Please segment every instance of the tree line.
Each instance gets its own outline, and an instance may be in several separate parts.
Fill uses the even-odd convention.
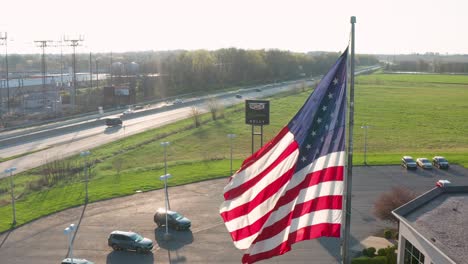
[[[390,63],[386,64],[385,69],[389,71],[402,71],[421,72],[444,73],[464,73],[464,74],[468,73],[468,62],[453,62],[435,61],[437,60],[432,61],[428,61],[420,59],[421,60],[407,61],[401,61],[394,63]]]
[[[124,67],[135,61],[139,66],[138,76],[143,76],[135,85],[137,90],[143,91],[145,98],[163,97],[194,92],[219,90],[229,87],[278,82],[321,75],[339,58],[340,52],[317,52],[301,53],[274,49],[268,50],[249,50],[232,48],[211,51],[205,50],[144,51],[138,52],[81,54],[76,55],[76,72],[92,72],[109,73],[114,68],[110,65],[120,62]],[[12,54],[8,56],[10,72],[23,76],[33,73],[41,73],[41,54]],[[72,66],[71,54],[46,54],[46,63],[47,73],[68,73]],[[373,65],[378,63],[377,57],[372,55],[356,55],[356,65]],[[159,79],[147,77],[158,73]],[[126,75],[129,71],[122,71],[117,74]],[[117,76],[114,80],[126,80]],[[5,73],[3,65],[1,72]]]

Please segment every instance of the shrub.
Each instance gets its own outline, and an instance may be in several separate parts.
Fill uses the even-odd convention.
[[[376,252],[376,248],[372,247],[369,247],[367,250],[368,257],[374,257]]]
[[[387,264],[387,257],[383,256],[378,256],[373,258],[365,257],[361,257],[355,258],[351,260],[351,264]]]
[[[392,237],[392,231],[388,229],[385,229],[384,232],[384,237],[387,239],[391,239]]]
[[[385,221],[389,221],[394,223],[398,223],[398,220],[392,214],[392,210],[393,210],[410,201],[416,197],[416,193],[405,187],[400,186],[398,187],[394,187],[388,192],[381,194],[377,200],[374,205],[374,213],[376,217],[380,219]]]
[[[387,254],[387,250],[385,248],[381,248],[377,251],[377,255],[380,256],[386,256]]]

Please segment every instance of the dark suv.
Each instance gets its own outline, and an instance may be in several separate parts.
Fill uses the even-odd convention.
[[[401,160],[401,164],[404,168],[409,169],[417,169],[417,165],[413,158],[410,156],[403,156],[403,158]]]
[[[118,126],[122,125],[122,120],[119,118],[109,118],[105,119],[105,124],[108,126]]]
[[[191,225],[191,221],[187,218],[180,214],[174,211],[169,211],[168,209],[167,214],[167,216],[168,226],[173,229],[178,230],[185,230],[189,229]],[[157,225],[158,227],[166,224],[166,210],[162,208],[158,209],[154,216],[154,221]]]
[[[108,239],[108,245],[115,250],[135,250],[140,253],[141,252],[147,252],[151,251],[153,247],[153,243],[151,239],[145,238],[138,234],[134,232],[117,231],[113,231],[110,235]]]
[[[447,169],[449,168],[449,164],[447,160],[444,157],[440,156],[435,156],[434,158],[433,156],[432,162],[433,166],[438,168],[441,169]]]

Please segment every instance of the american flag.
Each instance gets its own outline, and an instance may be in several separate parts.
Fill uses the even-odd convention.
[[[220,213],[236,247],[244,251],[242,263],[251,263],[288,252],[294,243],[324,236],[331,237],[340,237],[342,214],[343,180],[345,160],[346,85],[347,49],[323,78],[317,87],[291,121],[281,130],[279,134],[255,153],[244,161],[241,167],[231,178],[224,190],[224,201],[220,208]]]

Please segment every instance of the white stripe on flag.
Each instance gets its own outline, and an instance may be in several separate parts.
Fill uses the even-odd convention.
[[[279,220],[280,220],[293,211],[294,207],[300,204],[314,199],[320,197],[332,195],[342,195],[343,191],[343,181],[332,181],[328,182],[323,182],[309,187],[305,189],[301,190],[297,198],[279,208],[279,209],[271,214],[263,228],[273,225]],[[248,237],[238,241],[233,241],[236,247],[240,249],[247,249],[262,230],[258,231],[260,232],[254,233]],[[264,207],[265,203],[264,203],[249,214],[253,218],[259,219],[266,212],[265,209],[261,210],[256,210],[260,207]],[[226,227],[235,227],[236,224],[241,227],[234,229],[236,230],[244,227],[248,225],[243,225],[246,224],[238,220],[238,218],[226,223]],[[319,223],[323,223],[322,219],[314,219],[314,224]]]
[[[266,240],[259,241],[254,244],[248,249],[246,253],[253,255],[267,251],[271,250],[287,240],[290,234],[300,229],[308,226],[315,225],[321,223],[334,223],[338,224],[341,223],[342,210],[321,210],[307,214],[293,220],[290,226],[286,226],[283,231],[272,237]]]
[[[291,182],[287,183],[287,187],[286,191],[295,187],[303,181],[307,174],[325,169],[326,168],[340,166],[344,166],[345,158],[345,151],[340,152],[334,152],[319,158],[309,165],[303,168],[292,177]],[[220,213],[228,211],[251,201],[253,193],[258,193],[265,188],[273,181],[275,176],[280,176],[291,167],[278,166],[281,170],[275,170],[269,173],[268,176],[263,179],[257,184],[240,196],[234,199],[223,202],[220,208]],[[288,165],[292,161],[296,162],[297,156],[297,151],[294,151],[285,161]],[[262,164],[255,163],[254,167],[262,167]],[[230,232],[234,231],[228,227],[227,227]],[[256,219],[252,221],[259,220]]]
[[[294,140],[294,136],[291,132],[287,132],[283,137],[270,151],[258,159],[255,163],[248,167],[244,170],[232,176],[232,180],[224,187],[224,193],[239,186],[253,178],[260,173],[266,168],[276,161],[283,152]]]

